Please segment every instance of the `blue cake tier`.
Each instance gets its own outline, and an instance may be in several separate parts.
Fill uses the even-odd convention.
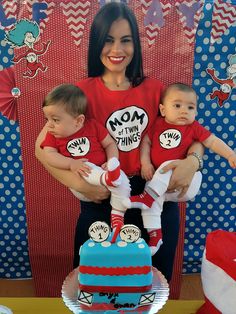
[[[133,243],[128,243],[123,241],[118,237],[116,243],[111,243],[111,236],[108,240],[100,243],[89,240],[85,242],[80,251],[80,260],[79,277],[80,289],[89,292],[135,292],[148,291],[152,283],[153,274],[152,273],[150,248],[149,248],[144,240],[140,239]]]

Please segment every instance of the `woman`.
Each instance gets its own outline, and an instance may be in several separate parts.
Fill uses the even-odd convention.
[[[91,27],[88,56],[88,78],[76,83],[85,93],[88,100],[88,116],[97,120],[105,126],[116,141],[119,149],[121,168],[129,177],[133,195],[139,194],[143,190],[145,182],[140,175],[140,168],[139,147],[141,138],[153,123],[157,115],[163,84],[155,79],[145,78],[143,73],[141,49],[137,23],[134,15],[126,4],[112,2],[103,6],[95,17]],[[82,193],[94,202],[81,202],[81,212],[77,224],[75,237],[74,268],[79,265],[79,248],[88,238],[87,232],[90,225],[98,219],[110,223],[110,207],[108,198],[109,192],[103,187],[92,186],[70,172],[51,168],[46,164],[43,154],[39,147],[45,133],[43,128],[36,142],[36,156],[54,177],[65,185]],[[179,213],[177,204],[169,202],[164,204],[162,216],[163,244],[160,249],[153,257],[153,266],[157,267],[165,276],[168,281],[171,279],[173,264],[179,229]],[[189,155],[185,160],[173,162],[164,169],[166,171],[170,169],[174,170],[169,190],[180,190],[180,196],[185,193],[195,172],[199,167],[199,160],[193,155]],[[147,234],[142,225],[142,220],[139,208],[126,211],[125,218],[125,223],[131,223],[136,225],[141,229],[143,237],[147,240]],[[197,143],[191,147],[189,153],[194,152],[201,156],[203,152],[201,144]]]

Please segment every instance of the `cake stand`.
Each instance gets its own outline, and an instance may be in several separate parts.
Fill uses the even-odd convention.
[[[106,308],[107,304],[101,304],[101,308],[96,308],[81,305],[78,301],[78,286],[79,288],[78,275],[79,273],[78,268],[74,269],[66,278],[63,284],[62,289],[62,297],[65,304],[74,314],[99,314],[104,314],[123,313],[121,314],[138,313],[152,314],[156,313],[163,307],[167,300],[169,295],[169,287],[167,282],[165,278],[157,269],[153,267],[153,281],[151,291],[156,292],[154,302],[150,305],[146,306],[138,307],[134,309],[124,310],[121,309],[117,310],[113,310]]]

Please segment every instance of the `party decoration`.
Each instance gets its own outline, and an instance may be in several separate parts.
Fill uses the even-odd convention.
[[[112,235],[111,242],[111,243],[115,243],[117,240],[118,235],[120,236],[121,240],[127,243],[131,243],[135,242],[141,237],[141,233],[140,229],[136,226],[131,224],[123,225],[123,227],[120,223],[115,229]],[[103,242],[107,240],[111,232],[110,226],[106,223],[101,221],[95,221],[89,228],[88,232],[90,239],[94,241],[95,242]]]
[[[27,1],[26,2],[26,7],[29,13],[29,19],[33,21],[37,22],[40,28],[40,34],[42,34],[49,20],[49,16],[50,16],[54,9],[56,4],[54,1],[46,0],[29,0]]]
[[[90,1],[85,0],[81,1],[74,0],[72,1],[67,2],[65,1],[60,3],[60,7],[61,6],[63,10],[63,14],[65,15],[67,23],[71,32],[71,34],[74,39],[75,44],[78,46],[80,45],[85,27],[86,22],[89,11],[91,5]]]
[[[107,3],[112,2],[112,0],[98,0],[100,5],[100,7],[101,7]],[[119,0],[121,1],[117,0],[116,2],[122,2],[128,4],[129,2],[129,0]]]
[[[152,2],[148,10],[147,11],[146,16],[144,20],[144,25],[147,26],[147,25],[152,23],[158,25],[156,26],[160,27],[160,28],[164,26],[164,19],[163,17],[161,5],[159,1],[152,1]]]
[[[34,49],[35,42],[37,42],[39,37],[39,27],[37,23],[30,21],[26,19],[22,19],[17,22],[11,30],[6,33],[6,38],[9,43],[18,48],[25,46],[29,48],[21,54],[16,54],[12,60],[15,64],[22,60],[26,60],[26,70],[23,74],[23,77],[34,78],[37,74],[40,69],[44,73],[48,69],[43,63],[39,61],[39,57],[47,52],[48,48],[51,43],[51,40],[46,43],[42,43],[42,49]]]
[[[214,0],[214,5],[212,17],[212,21],[211,40],[210,38],[211,44],[213,44],[227,31],[229,27],[235,25],[236,21],[236,6],[232,3],[227,3],[224,1],[220,0],[216,0],[215,2]]]
[[[2,0],[0,3],[0,28],[7,30],[9,30],[11,27],[16,21],[17,4],[17,0]]]
[[[236,88],[236,54],[229,57],[229,65],[226,70],[228,75],[228,77],[224,79],[220,79],[216,74],[214,68],[207,68],[207,72],[216,83],[220,84],[220,88],[219,89],[215,89],[211,94],[210,92],[210,98],[212,99],[216,98],[219,106],[222,107],[224,103],[229,97],[233,88]]]
[[[122,227],[120,231],[120,238],[124,241],[128,243],[136,242],[141,236],[141,232],[139,228],[137,226],[129,224],[127,224]]]
[[[20,93],[19,89],[17,90],[15,84],[16,86],[15,79],[15,74],[14,67],[10,67],[0,71],[1,92],[0,93],[0,112],[6,117],[10,120],[18,121],[17,107],[17,103],[16,99]]]
[[[164,17],[169,13],[171,6],[170,1],[168,0],[141,0],[141,4],[142,10],[145,16],[144,20],[144,24],[148,40],[149,47],[153,45],[154,44],[159,31],[160,31],[161,27],[163,27],[165,23],[164,21]]]
[[[39,27],[37,23],[29,20],[27,19],[22,19],[17,21],[17,22],[11,30],[7,31],[5,37],[7,42],[13,47],[21,47],[26,46],[32,49],[39,36]]]
[[[122,223],[118,223],[114,231],[111,241],[111,243],[115,243],[117,239],[118,235],[120,232],[122,225]]]
[[[18,98],[21,94],[21,92],[19,88],[18,87],[14,87],[13,89],[12,87],[11,93],[14,98]]]
[[[188,42],[191,44],[194,42],[195,36],[199,21],[200,20],[204,1],[200,0],[193,0],[189,1],[185,0],[179,0],[181,1],[176,1],[175,3],[177,10],[178,13],[180,17],[180,21],[183,26],[184,33],[187,38]]]
[[[107,223],[99,221],[96,221],[90,226],[88,231],[89,235],[89,236],[93,241],[98,242],[102,242],[106,240],[109,236],[111,231],[109,226]]]

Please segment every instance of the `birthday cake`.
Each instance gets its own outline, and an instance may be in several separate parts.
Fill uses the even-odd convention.
[[[146,243],[140,236],[140,231],[135,225],[124,225],[120,230],[118,227],[115,233],[111,233],[110,228],[105,222],[95,222],[89,229],[90,239],[83,244],[80,251],[79,282],[79,291],[78,300],[82,306],[100,309],[103,304],[110,310],[125,309],[136,309],[134,308],[150,305],[154,300],[156,294],[152,290],[152,285],[153,275],[150,249]]]

